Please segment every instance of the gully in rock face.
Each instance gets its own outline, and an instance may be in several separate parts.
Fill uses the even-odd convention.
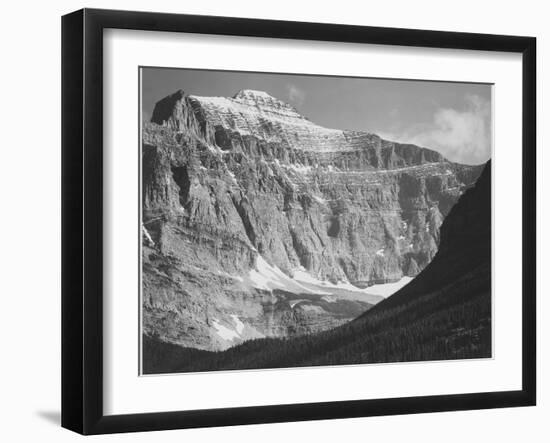
[[[327,128],[302,115],[298,109],[306,105],[305,93],[287,93],[288,101],[261,90],[242,89],[230,96],[207,96],[193,91],[209,89],[205,79],[217,75],[218,83],[236,84],[239,73],[209,72],[198,81],[187,71],[171,70],[170,76],[185,88],[152,99],[152,94],[168,85],[162,68],[143,68],[143,93],[156,102],[152,110],[144,108],[141,129],[142,169],[141,247],[142,255],[142,373],[153,373],[462,358],[491,357],[490,233],[491,225],[490,162],[472,166],[448,159],[437,150],[396,142],[367,131]],[[471,94],[468,85],[448,85],[448,90],[436,84],[431,99]],[[444,141],[444,130],[452,119],[439,128],[425,128],[427,133]],[[486,113],[466,111],[478,124],[485,125]],[[398,88],[405,97],[404,85],[386,81],[384,88]],[[292,77],[281,75],[271,86],[275,89]],[[429,89],[431,85],[410,82],[405,87]],[[473,85],[479,89],[490,95],[490,85]],[[348,98],[348,108],[356,109],[353,99]],[[322,96],[324,89],[311,89]],[[258,83],[265,74],[255,74]],[[309,83],[321,82],[314,76]]]

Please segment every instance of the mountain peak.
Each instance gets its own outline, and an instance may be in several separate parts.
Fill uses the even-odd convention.
[[[288,103],[275,97],[264,91],[249,89],[243,89],[233,96],[234,101],[250,106],[254,106],[262,108],[269,108],[275,110],[285,110],[285,112],[291,112],[302,118],[294,107]]]
[[[241,99],[250,100],[258,100],[256,99],[265,100],[272,100],[281,101],[264,91],[249,89],[242,89],[234,95],[233,99],[243,100]]]

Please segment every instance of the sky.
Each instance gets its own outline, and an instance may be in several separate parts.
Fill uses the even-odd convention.
[[[490,158],[492,131],[491,102],[492,86],[487,84],[461,83],[410,80],[362,78],[224,71],[162,68],[142,68],[142,116],[149,119],[156,102],[181,88],[188,95],[233,97],[241,89],[261,90],[292,105],[302,114],[315,123],[330,128],[365,131],[375,133],[388,140],[419,145],[438,151],[449,160],[466,164],[482,164]]]

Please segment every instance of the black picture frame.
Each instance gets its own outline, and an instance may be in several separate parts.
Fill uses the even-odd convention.
[[[82,434],[95,434],[340,418],[525,406],[536,404],[536,205],[536,38],[525,37],[371,27],[173,14],[83,9],[64,16],[62,24],[62,426]],[[102,296],[103,274],[103,147],[103,30],[108,28],[310,40],[506,52],[522,54],[523,77],[522,118],[523,197],[522,342],[522,390],[477,393],[266,406],[105,416],[103,412],[103,300]]]

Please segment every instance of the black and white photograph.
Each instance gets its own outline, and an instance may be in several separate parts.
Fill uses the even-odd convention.
[[[492,84],[435,81],[143,67],[140,71],[140,242],[141,374],[151,374],[492,358],[491,229]]]
[[[550,155],[542,151],[550,117],[550,87],[541,87],[550,76],[550,28],[543,2],[460,1],[324,2],[225,0],[187,2],[130,0],[45,1],[6,2],[2,11],[2,194],[2,349],[0,442],[74,443],[92,435],[93,443],[182,443],[339,443],[346,439],[393,443],[548,443],[550,388],[544,377],[550,368],[549,280],[544,274],[550,263]]]

